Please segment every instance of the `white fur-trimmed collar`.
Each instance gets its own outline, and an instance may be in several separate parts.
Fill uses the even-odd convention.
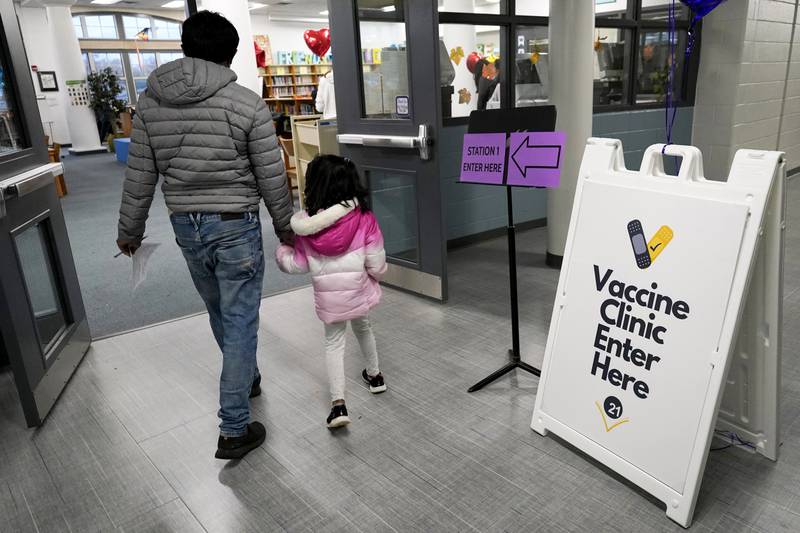
[[[337,204],[317,213],[311,217],[304,211],[295,214],[291,220],[291,228],[297,235],[304,236],[308,236],[313,235],[335,224],[339,220],[354,210],[359,203],[355,198],[345,203],[347,205]]]

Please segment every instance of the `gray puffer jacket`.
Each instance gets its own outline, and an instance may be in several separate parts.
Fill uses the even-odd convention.
[[[270,114],[261,98],[251,91],[235,83],[236,73],[224,66],[194,58],[184,58],[163,65],[150,74],[146,91],[139,97],[133,126],[119,220],[119,239],[134,240],[142,237],[159,174],[164,178],[162,188],[168,208],[174,212],[190,212],[231,213],[257,211],[260,199],[264,200],[278,235],[290,231],[290,219],[293,213],[283,161]]]

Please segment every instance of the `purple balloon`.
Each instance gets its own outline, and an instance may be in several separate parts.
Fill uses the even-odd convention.
[[[701,19],[717,7],[721,3],[726,0],[679,0],[684,4],[690,8],[694,14],[694,20],[696,21]]]

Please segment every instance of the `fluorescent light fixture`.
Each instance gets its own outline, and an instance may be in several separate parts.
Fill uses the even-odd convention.
[[[329,11],[328,10],[324,10],[319,12],[320,15],[327,16],[329,15]]]
[[[122,0],[92,0],[91,4],[102,5],[112,5],[117,3],[121,1]]]
[[[394,12],[395,10],[395,6],[393,5],[389,5],[391,6],[386,6],[381,8],[381,11],[386,12]]]
[[[259,9],[265,7],[267,7],[267,4],[256,2],[249,2],[249,10],[254,10]]]
[[[500,3],[500,0],[486,0],[486,3],[489,4],[495,4]]]
[[[172,9],[176,9],[183,8],[184,6],[184,1],[182,0],[175,0],[166,3],[162,5],[163,8]]]

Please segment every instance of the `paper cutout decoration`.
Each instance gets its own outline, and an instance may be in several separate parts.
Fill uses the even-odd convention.
[[[459,65],[461,61],[465,56],[462,46],[455,47],[450,50],[450,59],[457,65]]]
[[[534,51],[530,56],[530,60],[532,64],[537,64],[539,60],[540,56],[540,54],[538,51]]]
[[[459,98],[458,103],[461,104],[469,104],[471,100],[471,94],[469,90],[465,88],[463,88],[458,91]]]
[[[489,80],[493,80],[497,78],[498,72],[495,63],[487,63],[483,66],[482,73],[482,77]]]

